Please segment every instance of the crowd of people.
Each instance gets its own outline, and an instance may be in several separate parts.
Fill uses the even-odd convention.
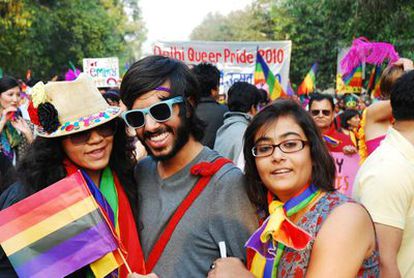
[[[130,67],[123,78],[120,87],[99,91],[89,77],[82,73],[73,80],[32,83],[25,92],[13,77],[5,76],[0,79],[0,210],[8,208],[31,195],[80,170],[93,196],[104,210],[128,254],[124,265],[110,274],[119,277],[403,277],[414,277],[414,260],[411,255],[414,245],[414,72],[411,60],[401,59],[387,67],[382,74],[380,84],[382,99],[372,103],[367,97],[351,94],[336,96],[315,92],[304,98],[282,98],[271,101],[266,91],[246,82],[235,82],[228,91],[226,104],[218,103],[220,72],[215,65],[204,63],[190,67],[177,60],[155,55],[140,59]],[[335,189],[336,164],[331,154],[336,152],[351,156],[359,154],[361,166],[355,179],[353,196],[346,196]],[[0,248],[0,277],[17,277],[14,267],[4,252]],[[92,264],[72,272],[68,277],[93,277]]]

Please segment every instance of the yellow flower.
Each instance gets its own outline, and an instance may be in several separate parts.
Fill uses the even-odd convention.
[[[36,84],[32,89],[32,94],[31,96],[34,108],[35,108],[39,107],[37,106],[47,101],[47,95],[45,91],[45,87],[44,83],[40,81],[41,82],[36,83]]]

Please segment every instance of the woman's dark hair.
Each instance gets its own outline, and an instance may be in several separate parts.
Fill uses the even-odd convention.
[[[203,137],[205,124],[196,115],[194,110],[198,103],[200,98],[200,91],[197,79],[187,66],[183,62],[167,57],[154,55],[141,59],[133,64],[126,73],[122,81],[120,90],[121,98],[124,104],[130,109],[137,98],[169,81],[172,93],[169,98],[178,96],[182,96],[185,100],[184,104],[180,104],[180,117],[185,119],[191,130],[190,131],[194,138],[199,142]]]
[[[19,174],[19,179],[30,192],[36,192],[58,181],[67,175],[63,162],[66,156],[62,146],[62,141],[64,137],[52,138],[47,138],[37,137],[32,144],[28,152],[21,160],[17,167],[17,171]],[[136,185],[133,178],[133,169],[136,162],[134,154],[133,138],[127,136],[124,122],[121,118],[116,118],[118,126],[117,131],[114,136],[113,147],[109,163],[110,167],[118,176],[131,202],[132,207],[137,201],[137,192]]]
[[[16,180],[16,172],[14,167],[9,159],[2,153],[0,153],[0,195],[9,185],[13,184]]]
[[[358,111],[353,109],[348,109],[344,111],[339,115],[341,123],[341,127],[347,130],[349,129],[349,126],[348,121],[354,117],[354,116],[359,115],[360,115]]]
[[[301,127],[309,143],[312,163],[312,172],[311,183],[325,191],[335,191],[334,184],[336,170],[334,161],[322,139],[318,128],[309,114],[300,106],[292,100],[280,99],[267,106],[255,116],[249,125],[244,135],[244,146],[243,150],[245,159],[245,173],[248,181],[247,190],[248,195],[251,201],[258,209],[267,211],[267,189],[261,180],[257,170],[255,159],[252,153],[252,149],[255,144],[255,135],[263,128],[267,128],[279,118],[287,116],[292,117],[297,124]]]
[[[19,87],[19,85],[16,79],[10,76],[2,76],[4,77],[0,78],[0,94],[6,91],[15,87]]]

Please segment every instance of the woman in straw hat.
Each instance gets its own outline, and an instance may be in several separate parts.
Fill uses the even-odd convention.
[[[133,169],[135,162],[132,145],[126,134],[125,127],[122,120],[118,117],[121,112],[119,107],[109,106],[99,92],[92,80],[82,73],[75,81],[50,82],[45,85],[41,82],[35,85],[28,111],[32,121],[36,126],[37,137],[29,151],[18,166],[19,182],[9,187],[0,197],[0,210],[9,206],[79,170],[81,171],[92,193],[97,201],[106,211],[108,215],[114,215],[113,224],[128,254],[127,261],[132,270],[139,273],[143,272],[144,263],[133,214],[133,205],[137,203],[136,186],[133,179]],[[8,260],[2,251],[0,262],[0,277],[17,277]],[[71,274],[75,277],[91,277],[92,273],[89,267],[85,267]],[[127,277],[126,267],[122,266],[118,271],[119,277]]]

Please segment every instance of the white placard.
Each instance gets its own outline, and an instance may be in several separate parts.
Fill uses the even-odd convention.
[[[117,57],[109,57],[107,58],[87,58],[83,59],[83,71],[88,75],[92,77],[95,83],[98,88],[107,87],[117,87],[119,84],[119,62]]]

